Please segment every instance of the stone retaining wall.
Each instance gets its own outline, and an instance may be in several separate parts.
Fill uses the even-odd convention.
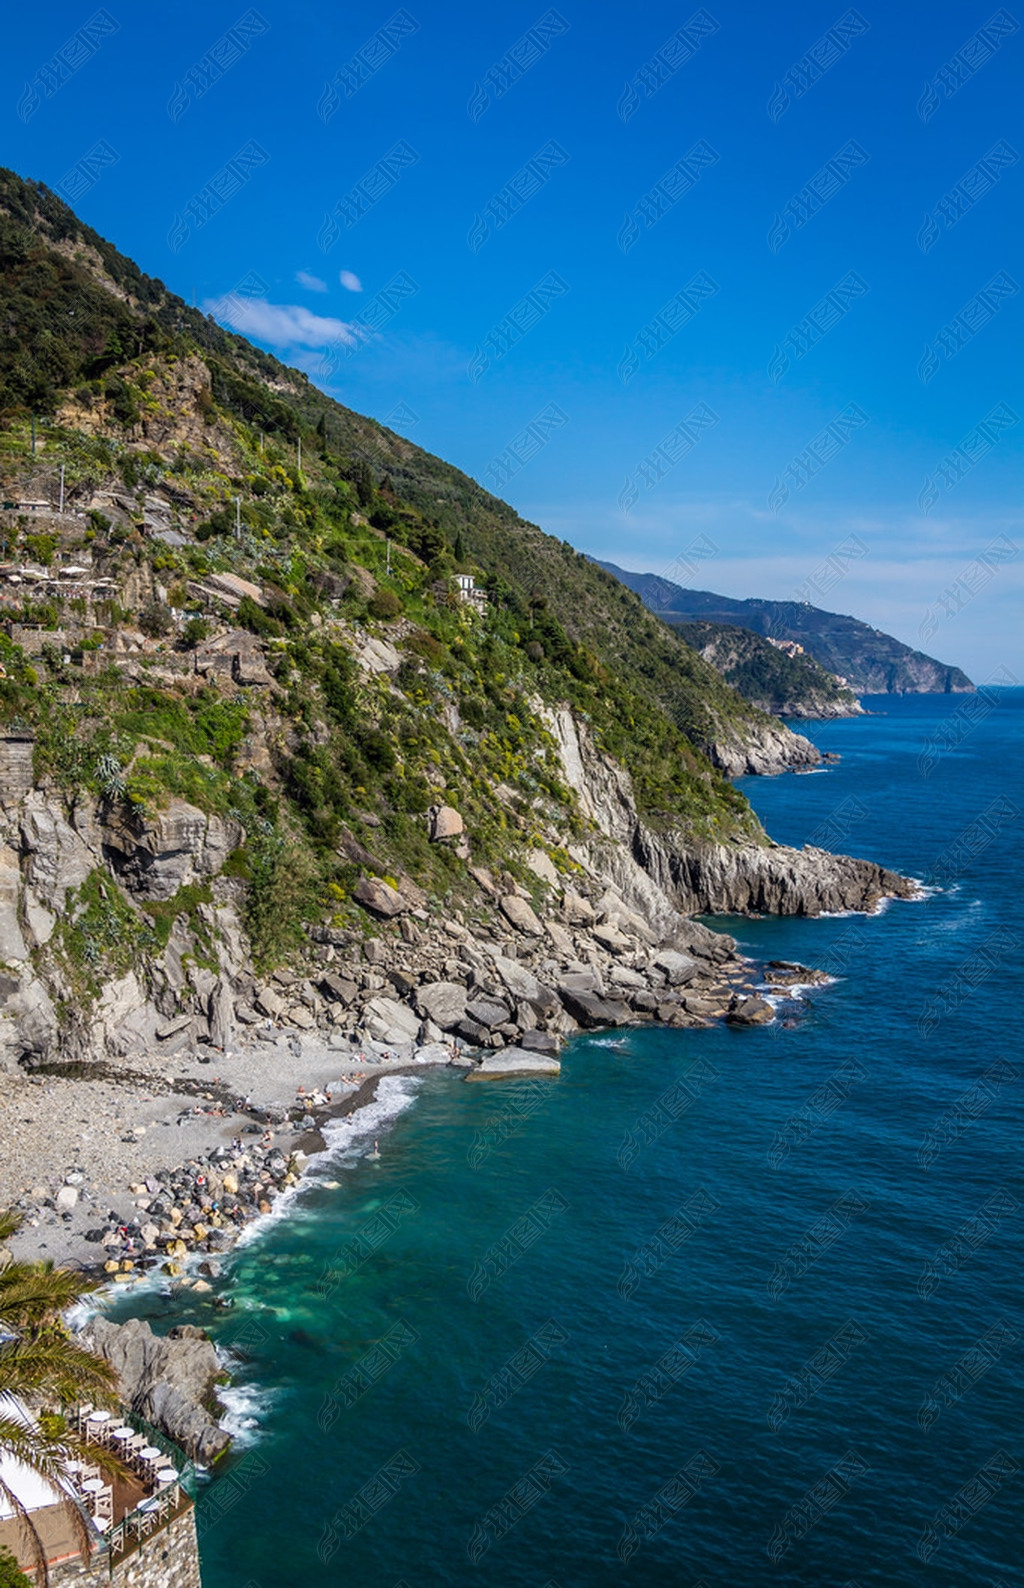
[[[111,1580],[115,1588],[202,1588],[194,1509],[192,1505],[164,1529],[145,1539],[140,1548],[128,1556],[114,1568]]]
[[[165,1528],[152,1534],[110,1571],[106,1554],[94,1555],[88,1568],[78,1556],[49,1566],[50,1588],[112,1588],[160,1588],[202,1588],[194,1509],[190,1504],[186,1511],[177,1517]]]

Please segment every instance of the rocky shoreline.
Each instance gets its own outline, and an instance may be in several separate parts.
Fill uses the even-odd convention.
[[[588,728],[567,709],[549,713],[548,726],[580,819],[566,848],[533,835],[519,846],[520,876],[475,864],[459,811],[448,805],[430,808],[427,840],[453,846],[471,884],[458,899],[432,897],[399,866],[391,876],[351,832],[340,842],[359,872],[342,925],[312,921],[293,963],[259,974],[242,925],[241,885],[226,861],[246,838],[239,825],[174,798],[144,823],[118,824],[109,802],[81,800],[70,810],[51,792],[21,785],[3,790],[6,818],[0,850],[0,953],[4,999],[0,1031],[0,1104],[5,1148],[0,1167],[0,1202],[23,1215],[13,1246],[19,1255],[85,1267],[121,1291],[147,1279],[219,1304],[220,1265],[242,1231],[293,1193],[337,1115],[364,1106],[383,1076],[447,1065],[477,1084],[513,1076],[558,1076],[562,1046],[578,1032],[652,1024],[698,1030],[723,1021],[741,1028],[769,1024],[776,1015],[766,992],[829,979],[800,965],[759,967],[738,953],[735,941],[693,918],[701,913],[816,915],[825,911],[874,911],[885,898],[914,898],[916,884],[871,862],[751,839],[726,844],[650,827],[640,818],[629,772],[592,743]],[[214,1457],[221,1434],[208,1404],[201,1420],[155,1391],[181,1353],[188,1381],[201,1375],[191,1337],[165,1345],[137,1327],[130,1338],[106,1331],[103,1349],[123,1364],[126,1397],[188,1448]],[[144,927],[146,951],[84,1001],[75,991],[88,983],[94,919],[121,922],[128,941]]]
[[[867,861],[770,845],[681,849],[637,823],[625,799],[617,809],[606,787],[601,836],[580,847],[572,883],[551,871],[550,906],[540,916],[525,891],[475,871],[489,906],[469,917],[457,909],[439,920],[407,877],[392,883],[368,875],[357,892],[375,935],[314,926],[308,965],[259,980],[248,965],[227,960],[181,1014],[119,1025],[113,1057],[101,1062],[36,1054],[0,1073],[0,1109],[5,1120],[0,1202],[23,1213],[18,1252],[98,1268],[122,1284],[159,1262],[174,1280],[192,1255],[211,1263],[232,1244],[233,1232],[295,1183],[301,1137],[318,1124],[316,1106],[345,1106],[365,1080],[398,1068],[456,1064],[470,1080],[558,1072],[560,1047],[574,1032],[655,1022],[674,1028],[765,1023],[773,1010],[755,991],[762,974],[739,954],[733,941],[681,911],[818,913],[822,910],[874,910],[884,897],[913,897],[915,884]]]
[[[221,1307],[231,1302],[217,1293],[223,1262],[242,1232],[299,1185],[306,1165],[327,1147],[332,1122],[372,1102],[382,1077],[447,1065],[476,1081],[537,1074],[557,1077],[561,1045],[573,1032],[651,1023],[698,1030],[723,1021],[739,1027],[766,1025],[776,1016],[765,990],[785,996],[793,984],[826,984],[825,973],[780,961],[762,967],[738,954],[734,940],[691,920],[678,923],[668,941],[651,944],[651,930],[606,892],[602,909],[571,928],[548,923],[542,938],[483,940],[453,920],[439,942],[411,944],[420,981],[395,961],[401,937],[391,947],[386,995],[379,986],[380,948],[374,938],[324,972],[317,995],[329,1010],[332,979],[353,978],[359,1032],[305,1030],[290,1021],[309,1006],[310,985],[283,972],[256,996],[264,1022],[239,1052],[188,1050],[104,1075],[0,1077],[0,1099],[12,1124],[0,1181],[0,1202],[15,1205],[26,1220],[14,1242],[21,1252],[83,1266],[118,1291],[146,1279]],[[99,1315],[90,1319],[85,1336],[119,1368],[126,1401],[204,1464],[215,1460],[230,1444],[215,1397],[227,1369],[201,1331],[186,1325],[161,1338],[137,1318],[118,1326]],[[104,1120],[103,1129],[74,1130],[89,1121]],[[587,915],[583,895],[567,909]]]
[[[170,1292],[208,1298],[213,1307],[230,1307],[230,1297],[216,1294],[223,1262],[243,1231],[259,1218],[272,1214],[277,1199],[300,1184],[304,1167],[330,1148],[330,1124],[371,1104],[384,1076],[413,1075],[444,1065],[460,1070],[467,1081],[559,1072],[559,1060],[517,1046],[487,1053],[456,1038],[448,1045],[421,1045],[409,1054],[380,1055],[371,1041],[363,1055],[333,1049],[350,1078],[318,1086],[298,1083],[296,1100],[288,1106],[233,1099],[220,1077],[201,1096],[207,1111],[187,1117],[192,1141],[207,1149],[168,1169],[154,1164],[140,1183],[128,1185],[135,1211],[110,1209],[106,1220],[84,1232],[84,1241],[109,1253],[132,1245],[132,1256],[112,1256],[94,1265],[97,1278],[107,1281],[105,1295],[156,1274]],[[212,1465],[232,1443],[216,1391],[230,1376],[232,1358],[218,1351],[202,1328],[186,1323],[158,1336],[142,1318],[116,1322],[95,1311],[80,1331],[81,1340],[102,1354],[117,1368],[126,1404],[159,1428],[200,1465]],[[660,1015],[673,1003],[672,1024],[707,1027],[722,1021],[742,1028],[769,1024],[776,1016],[771,997],[786,997],[796,985],[827,985],[830,976],[794,962],[773,961],[762,967],[736,954],[731,939],[719,939],[727,947],[699,968],[674,949],[661,953]],[[75,1184],[82,1172],[72,1170],[54,1196],[43,1199],[51,1222],[72,1217],[70,1208],[59,1214],[62,1190],[72,1188],[85,1208],[97,1201],[92,1188]],[[312,1051],[293,1033],[283,1033],[298,1064],[311,1078],[320,1073]],[[576,1003],[593,1030],[599,1027],[594,1006]],[[589,995],[566,989],[568,1005]],[[222,1139],[239,1127],[247,1134]]]
[[[539,947],[508,958],[509,941],[485,944],[466,931],[459,956],[441,959],[420,947],[422,980],[395,997],[406,971],[393,966],[387,994],[378,988],[376,939],[362,946],[361,964],[345,961],[345,973],[361,981],[358,1033],[304,1031],[291,1021],[307,1007],[309,986],[286,976],[260,993],[260,1004],[279,1007],[241,1049],[220,1053],[203,1047],[133,1061],[132,1067],[80,1066],[73,1075],[42,1073],[0,1078],[0,1098],[8,1121],[0,1198],[23,1214],[18,1251],[87,1267],[121,1286],[156,1268],[203,1290],[241,1230],[295,1184],[307,1159],[323,1148],[322,1125],[368,1102],[381,1076],[451,1065],[470,1081],[559,1072],[558,1051],[572,1031],[653,1023],[698,1029],[723,1020],[740,1026],[768,1023],[773,1007],[756,992],[766,973],[736,953],[734,941],[689,921],[669,945],[646,945],[621,917],[574,933],[572,956],[542,957]],[[795,966],[788,979],[825,980],[819,973]],[[785,967],[767,973],[779,989],[788,985]],[[448,980],[431,976],[444,967]]]

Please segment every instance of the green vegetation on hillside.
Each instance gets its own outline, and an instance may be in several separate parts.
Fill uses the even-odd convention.
[[[845,714],[856,709],[856,697],[809,655],[789,655],[755,632],[731,625],[702,621],[673,623],[674,631],[709,661],[744,699],[779,717],[810,717]]]

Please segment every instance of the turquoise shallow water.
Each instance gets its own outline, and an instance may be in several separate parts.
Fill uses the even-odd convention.
[[[789,842],[821,841],[942,882],[945,890],[867,918],[727,923],[749,953],[828,966],[838,976],[767,1029],[590,1036],[570,1046],[559,1082],[469,1086],[446,1074],[390,1083],[365,1134],[345,1126],[328,1187],[313,1183],[235,1257],[222,1288],[235,1298],[230,1314],[153,1296],[140,1306],[160,1328],[194,1317],[242,1354],[243,1410],[256,1419],[228,1468],[203,1489],[199,1510],[205,1588],[479,1584],[484,1588],[601,1588],[606,1585],[1007,1585],[1021,1581],[1022,1213],[1019,905],[1009,852],[1019,857],[1022,691],[1000,691],[993,703],[929,697],[874,702],[887,716],[822,726],[815,739],[844,756],[828,773],[744,785],[774,837]],[[380,1134],[380,1163],[359,1155]]]

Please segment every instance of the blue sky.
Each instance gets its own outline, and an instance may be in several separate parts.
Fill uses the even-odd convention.
[[[441,4],[180,4],[172,11],[85,2],[14,11],[5,25],[2,162],[67,194],[82,217],[175,290],[242,324],[254,338],[316,377],[327,345],[343,341],[326,382],[333,394],[492,484],[527,517],[591,553],[733,595],[784,597],[809,589],[819,605],[853,613],[985,679],[1001,666],[1024,678],[1018,635],[1024,538],[1019,512],[1024,399],[1020,386],[1024,267],[1020,259],[1024,140],[1019,111],[1024,15],[982,4],[718,4]]]

